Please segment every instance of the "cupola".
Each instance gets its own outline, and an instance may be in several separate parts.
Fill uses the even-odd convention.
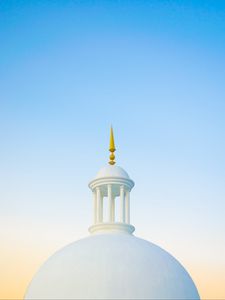
[[[95,178],[89,183],[89,187],[92,191],[93,195],[93,225],[88,229],[92,233],[96,233],[100,231],[110,231],[121,230],[128,233],[132,233],[135,229],[133,225],[130,224],[130,192],[134,185],[134,183],[130,178],[126,171],[122,168],[115,165],[115,147],[113,131],[111,126],[109,151],[111,152],[109,164],[101,169],[97,174]]]

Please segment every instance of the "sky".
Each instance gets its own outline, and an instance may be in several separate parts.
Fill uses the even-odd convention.
[[[114,130],[117,164],[123,167],[136,183],[131,195],[131,222],[136,228],[135,234],[164,248],[182,263],[194,280],[202,299],[225,299],[225,213],[225,139],[225,1],[142,1],[100,1],[58,1],[0,1],[0,206],[0,299],[21,299],[34,274],[46,259],[60,248],[89,234],[87,229],[92,223],[92,196],[87,184],[108,160],[109,129],[112,123]]]

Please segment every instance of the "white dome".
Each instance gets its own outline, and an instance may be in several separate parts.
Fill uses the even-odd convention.
[[[107,165],[99,170],[95,178],[96,179],[98,179],[108,177],[114,177],[119,178],[130,179],[128,173],[122,168],[118,166],[114,165]]]
[[[71,244],[59,251],[47,260],[34,277],[26,293],[25,299],[196,299],[200,299],[197,290],[190,276],[177,260],[158,246],[129,234],[117,232],[118,233],[100,234],[95,234]]]

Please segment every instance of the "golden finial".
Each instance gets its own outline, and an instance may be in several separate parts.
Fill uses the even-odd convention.
[[[115,160],[115,157],[114,152],[116,151],[114,142],[114,138],[113,129],[111,125],[110,135],[110,139],[109,150],[111,153],[109,158],[110,158],[109,164],[112,165],[116,164],[115,163],[114,158]]]

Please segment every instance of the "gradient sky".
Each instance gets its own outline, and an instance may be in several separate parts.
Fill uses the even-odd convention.
[[[113,124],[117,149],[116,158],[118,164],[126,169],[136,184],[131,196],[131,220],[136,228],[135,234],[159,245],[176,257],[186,268],[194,280],[202,298],[207,299],[225,298],[225,138],[225,1],[69,1],[0,1],[0,157],[0,299],[21,298],[33,275],[42,263],[59,248],[88,234],[87,229],[92,221],[92,196],[87,184],[108,160],[109,127]]]

